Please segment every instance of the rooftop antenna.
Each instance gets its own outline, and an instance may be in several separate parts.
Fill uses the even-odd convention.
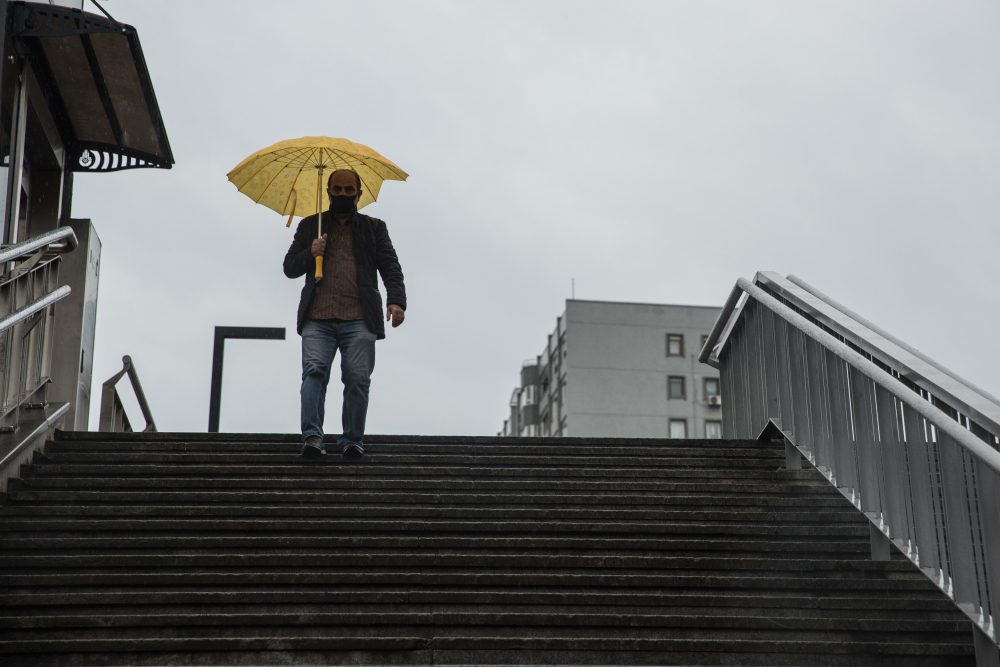
[[[571,299],[575,301],[575,278],[571,278]]]

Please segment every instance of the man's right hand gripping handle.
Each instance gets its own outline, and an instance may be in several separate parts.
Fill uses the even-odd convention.
[[[316,269],[315,278],[319,279],[323,277],[322,270],[323,254],[324,256],[327,239],[327,234],[323,234],[323,236],[313,241],[311,249],[311,253],[316,262]]]

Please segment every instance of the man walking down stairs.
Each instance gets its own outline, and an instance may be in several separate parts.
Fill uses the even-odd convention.
[[[871,561],[867,520],[815,470],[785,470],[782,446],[748,441],[533,439],[367,436],[364,460],[303,463],[297,436],[61,433],[11,482],[0,509],[0,665],[566,664],[934,666],[975,664],[971,622],[901,553],[884,562]]]

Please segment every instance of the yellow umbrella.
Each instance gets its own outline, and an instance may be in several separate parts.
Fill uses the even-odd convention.
[[[226,176],[242,192],[258,203],[289,217],[288,227],[294,215],[305,216],[327,210],[329,206],[329,198],[324,185],[324,173],[344,169],[354,170],[361,179],[363,192],[358,204],[359,209],[375,201],[379,193],[383,180],[405,181],[408,175],[393,163],[369,147],[344,139],[319,136],[283,141],[255,153],[244,160]],[[316,278],[322,278],[322,257],[316,257]],[[318,236],[322,233],[318,215]]]

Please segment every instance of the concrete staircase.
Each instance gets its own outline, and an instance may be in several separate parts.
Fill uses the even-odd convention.
[[[297,438],[272,435],[63,433],[20,472],[0,506],[0,665],[533,664],[788,665],[975,665],[971,622],[900,553],[889,562],[871,561],[867,520],[814,470],[785,471],[783,448],[746,441],[714,441],[371,437],[360,463],[344,463],[337,455],[317,464],[299,460]]]

